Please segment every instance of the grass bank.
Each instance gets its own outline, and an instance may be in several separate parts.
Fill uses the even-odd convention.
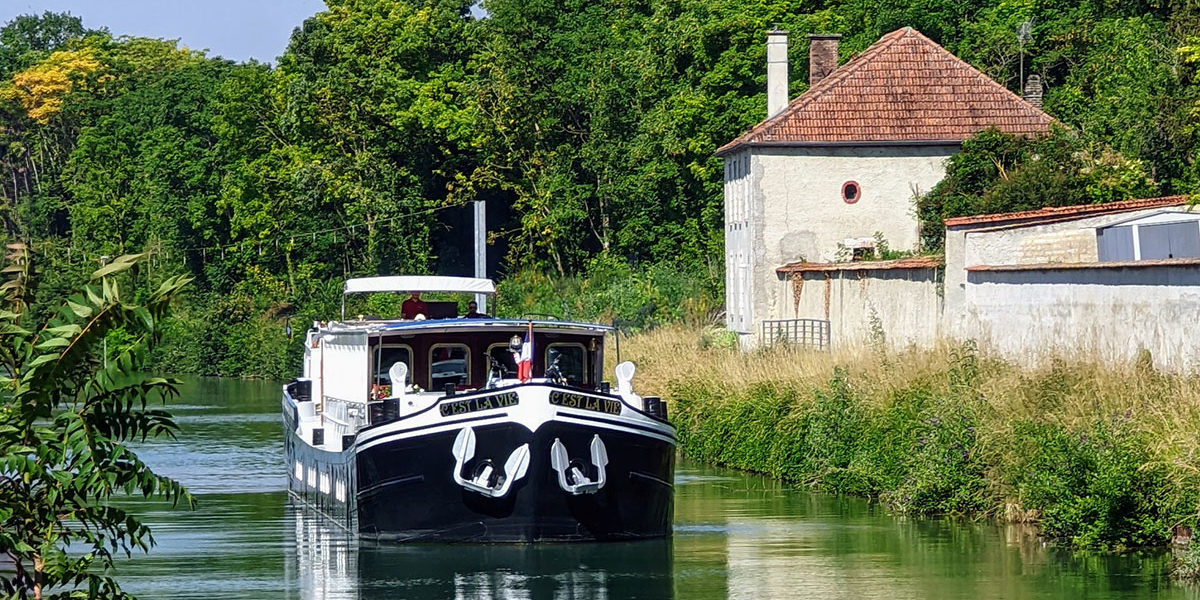
[[[699,460],[762,473],[832,492],[867,495],[905,513],[964,515],[1036,523],[1046,535],[1083,547],[1115,549],[1166,544],[1176,524],[1196,528],[1200,505],[1200,378],[1157,373],[1147,362],[1120,367],[1079,360],[1051,360],[1033,370],[981,354],[970,344],[892,353],[872,349],[832,355],[777,350],[741,355],[719,335],[705,335],[683,328],[660,328],[623,340],[622,358],[638,362],[638,391],[667,397],[683,453]]]

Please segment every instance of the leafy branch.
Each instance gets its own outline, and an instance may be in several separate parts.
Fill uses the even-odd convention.
[[[98,271],[39,328],[26,328],[31,262],[27,248],[10,246],[0,291],[4,304],[0,314],[0,433],[0,549],[14,568],[0,577],[0,592],[14,598],[128,598],[111,573],[114,554],[148,550],[155,543],[149,529],[135,515],[108,504],[115,495],[139,495],[192,505],[193,499],[179,482],[154,473],[127,444],[152,438],[174,436],[178,428],[168,411],[151,406],[178,396],[178,381],[141,372],[172,302],[190,279],[182,276],[168,278],[141,304],[124,300],[118,280],[147,257],[140,255],[121,256]],[[104,339],[119,330],[127,342],[105,357]]]

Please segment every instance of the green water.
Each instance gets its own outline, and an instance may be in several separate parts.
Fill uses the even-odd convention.
[[[1145,598],[1200,599],[1200,589],[1177,586],[1164,577],[1169,556],[1159,551],[1106,556],[1047,547],[1023,530],[992,525],[893,516],[864,500],[817,495],[755,476],[681,461],[676,476],[676,517],[674,539],[647,543],[531,546],[368,546],[288,502],[282,453],[278,384],[226,380],[191,381],[173,410],[184,430],[178,441],[145,444],[141,454],[157,469],[186,483],[199,500],[194,512],[147,504],[140,506],[159,543],[152,553],[121,562],[120,575],[127,589],[143,598],[502,599],[747,598],[873,598],[888,599],[958,598],[974,600],[1018,598]]]

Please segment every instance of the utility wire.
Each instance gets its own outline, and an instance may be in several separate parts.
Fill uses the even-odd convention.
[[[152,255],[159,255],[169,259],[172,251],[182,254],[200,253],[202,263],[208,263],[207,253],[211,251],[224,257],[226,251],[257,249],[259,256],[264,256],[264,245],[273,245],[277,250],[280,239],[288,239],[291,244],[298,238],[309,238],[316,242],[316,237],[333,234],[335,243],[337,233],[347,231],[353,234],[357,227],[383,229],[391,226],[400,220],[437,213],[444,210],[464,207],[464,205],[448,205],[424,209],[373,221],[364,221],[336,227],[298,232],[282,232],[272,235],[273,240],[244,240],[230,243],[180,248],[152,248],[147,251]],[[79,251],[67,245],[65,252],[68,264],[75,264],[76,259],[87,261],[105,261],[116,256],[100,253]],[[49,242],[32,242],[28,244],[31,250],[35,250],[35,246],[41,246],[43,253],[48,249],[57,251],[62,254],[63,247]],[[278,255],[279,253],[269,250],[269,255]]]

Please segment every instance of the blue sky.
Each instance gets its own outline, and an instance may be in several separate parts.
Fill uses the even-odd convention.
[[[263,62],[273,62],[285,49],[292,31],[308,17],[326,8],[322,0],[0,0],[0,25],[22,14],[40,14],[45,11],[68,12],[82,18],[85,27],[94,28],[106,27],[115,35],[129,35],[180,40],[181,44],[196,50],[207,49],[210,56],[221,56],[239,62],[253,58]]]

